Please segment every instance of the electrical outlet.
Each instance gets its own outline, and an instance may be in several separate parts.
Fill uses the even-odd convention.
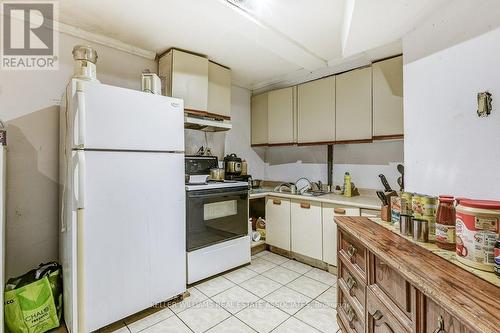
[[[486,117],[491,114],[492,106],[492,102],[491,93],[487,92],[481,92],[477,94],[477,98],[478,106],[477,113],[479,117]]]

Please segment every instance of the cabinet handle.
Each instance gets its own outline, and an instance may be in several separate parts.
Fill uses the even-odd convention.
[[[275,199],[273,199],[273,204],[276,205],[281,205],[281,200]]]
[[[381,310],[376,310],[374,314],[371,316],[377,321],[379,320],[382,319],[383,315],[380,311]]]
[[[300,203],[300,207],[304,209],[310,209],[310,205],[311,207],[310,203]]]
[[[344,310],[346,311],[347,319],[348,317],[348,322],[351,323],[355,320],[356,316],[356,315],[353,309],[348,303],[344,303]]]
[[[351,261],[352,263],[353,261],[355,253],[356,255],[357,250],[353,245],[349,245],[348,251],[347,252],[349,257]]]
[[[435,333],[445,333],[444,322],[444,320],[442,316],[440,315],[438,318],[438,327],[432,332]]]
[[[353,296],[352,294],[352,290],[356,284],[357,283],[355,279],[350,275],[349,275],[346,282],[347,284],[348,290],[350,295]]]
[[[346,210],[341,208],[334,208],[334,213],[338,215],[344,215],[346,214]]]

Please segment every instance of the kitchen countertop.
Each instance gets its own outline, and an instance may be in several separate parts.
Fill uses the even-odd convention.
[[[376,222],[364,217],[335,217],[336,222],[339,228],[356,239],[371,252],[383,260],[390,266],[398,271],[407,281],[444,308],[452,315],[469,327],[478,332],[497,332],[500,325],[500,288],[496,285],[486,281],[481,278],[451,262],[447,258],[440,255],[403,237],[381,222]]]
[[[375,194],[375,190],[371,191],[362,189],[360,191],[360,196],[348,197],[331,193],[318,196],[301,195],[295,194],[274,192],[272,187],[265,187],[263,188],[250,190],[249,195],[249,199],[259,198],[269,196],[284,198],[297,199],[301,200],[321,202],[342,205],[356,207],[365,209],[380,210],[381,208],[381,203],[379,198]],[[373,191],[373,195],[369,194]]]
[[[374,222],[390,230],[400,236],[417,245],[426,249],[465,270],[466,270],[480,278],[500,287],[500,277],[492,272],[488,272],[473,268],[464,264],[460,262],[456,259],[456,253],[453,251],[445,250],[440,248],[433,242],[423,243],[414,241],[410,236],[404,236],[399,233],[399,225],[394,225],[394,224],[382,221],[380,218],[369,218]]]

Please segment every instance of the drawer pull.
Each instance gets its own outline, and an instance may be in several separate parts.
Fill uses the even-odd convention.
[[[310,205],[311,207],[310,203],[300,203],[300,207],[304,209],[310,209]]]
[[[353,259],[353,258],[357,251],[357,250],[353,245],[349,245],[348,252],[347,250],[348,255],[351,260],[352,263]]]
[[[381,319],[382,319],[383,315],[380,311],[381,310],[376,310],[374,314],[372,315],[375,320],[377,321]]]
[[[444,320],[442,316],[440,315],[438,318],[438,327],[432,332],[435,333],[445,333],[444,324]]]
[[[346,210],[341,208],[334,208],[334,213],[338,215],[344,215],[346,214]]]
[[[356,280],[351,276],[348,276],[346,283],[347,283],[348,290],[350,295],[352,296],[352,290],[356,284]]]
[[[349,323],[351,323],[356,319],[356,315],[353,309],[348,303],[344,303],[344,309],[346,312],[347,318]],[[352,326],[351,327],[352,329]]]
[[[273,204],[276,205],[281,205],[281,200],[275,199],[273,199]]]

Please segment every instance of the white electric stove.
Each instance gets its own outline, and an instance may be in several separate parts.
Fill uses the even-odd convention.
[[[250,262],[250,240],[248,226],[248,183],[240,181],[208,181],[209,170],[218,166],[217,157],[195,156],[185,156],[185,170],[189,177],[189,183],[185,184],[186,194],[186,231],[187,239],[186,243],[187,249],[187,282],[190,284]]]

